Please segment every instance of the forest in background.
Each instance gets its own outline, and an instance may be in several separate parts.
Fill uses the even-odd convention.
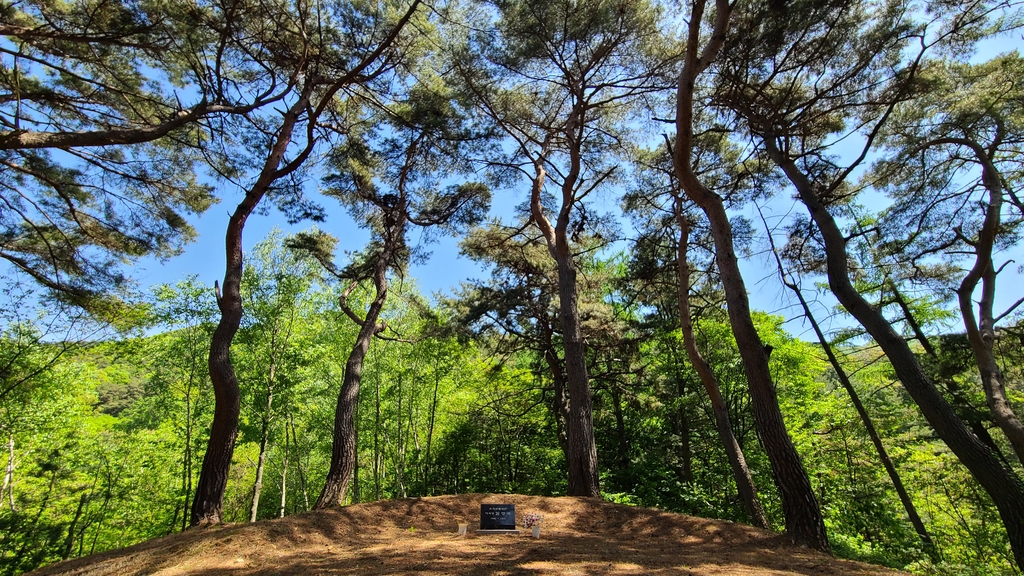
[[[214,409],[206,363],[217,307],[211,289],[188,277],[173,285],[158,286],[147,301],[153,335],[82,343],[68,349],[45,338],[43,326],[24,321],[6,332],[4,358],[33,380],[3,398],[2,415],[10,451],[3,461],[11,472],[0,517],[3,569],[12,575],[52,561],[124,546],[184,529]],[[466,321],[474,290],[468,287],[459,299],[429,305],[408,278],[384,316],[403,341],[377,341],[368,354],[357,414],[358,460],[348,501],[479,492],[557,495],[566,493],[566,459],[558,444],[550,373],[533,343],[487,332],[485,323]],[[875,347],[856,340],[834,344],[935,542],[938,555],[931,560],[909,522],[850,398],[818,346],[789,336],[780,317],[755,314],[761,338],[772,347],[771,364],[788,427],[820,499],[831,541],[838,555],[928,573],[1013,574],[1013,561],[992,504],[927,425]],[[335,398],[356,327],[342,322],[336,290],[313,265],[290,256],[277,233],[253,249],[242,285],[248,314],[232,350],[245,400],[225,503],[225,521],[273,518],[311,509],[329,466]],[[716,431],[708,396],[685,356],[671,298],[638,302],[629,278],[626,254],[588,261],[587,324],[615,339],[589,349],[594,383],[594,417],[605,499],[742,522],[747,519]],[[783,523],[765,454],[759,449],[738,352],[719,296],[705,289],[694,330],[720,382],[736,435],[746,454],[772,527]],[[983,416],[984,399],[977,387],[964,335],[945,332],[932,338],[937,354],[932,368],[959,392],[962,409]],[[999,357],[1017,382],[1020,377],[1022,333],[1012,327],[1000,333]]]
[[[206,524],[247,521],[383,498],[484,491],[595,497],[784,530],[795,544],[923,573],[1017,574],[1024,563],[1022,299],[1007,298],[1019,278],[1021,116],[1023,59],[1015,50],[982,61],[975,49],[1021,32],[1020,8],[1012,2],[948,1],[922,3],[806,0],[664,3],[641,0],[343,1],[269,0],[8,2],[0,5],[0,256],[5,266],[0,347],[0,464],[0,567],[8,574]],[[192,276],[144,292],[133,282],[131,265],[144,257],[171,258],[196,236],[191,220],[219,202],[230,214],[224,236],[224,277],[211,287]],[[462,254],[481,265],[487,275],[433,301],[419,294],[409,270],[441,235],[457,237]],[[804,342],[787,333],[787,319],[752,309],[738,259],[763,253],[818,341]],[[288,235],[276,231],[243,254],[245,223],[274,211],[306,230]],[[370,233],[366,247],[350,253],[336,249],[357,228]],[[508,214],[488,210],[498,194],[519,204]],[[782,202],[783,218],[759,216],[763,206]]]

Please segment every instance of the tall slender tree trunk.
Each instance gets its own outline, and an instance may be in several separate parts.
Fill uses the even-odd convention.
[[[693,100],[697,77],[715,58],[726,40],[731,10],[728,0],[716,0],[716,13],[713,31],[703,49],[699,51],[705,1],[697,0],[692,8],[683,67],[678,79],[676,121],[677,134],[674,152],[675,173],[681,187],[689,198],[703,211],[709,220],[714,241],[716,261],[726,296],[729,317],[743,363],[755,422],[762,444],[769,459],[782,502],[788,536],[797,543],[823,552],[832,553],[822,515],[809,478],[786,428],[778,403],[768,364],[768,356],[752,322],[747,294],[734,249],[732,230],[722,198],[704,186],[694,172],[691,164],[693,139]]]
[[[186,530],[189,517],[188,513],[192,487],[192,461],[193,457],[192,452],[193,433],[191,393],[193,386],[193,380],[190,373],[189,383],[186,389],[185,402],[186,411],[185,432],[185,442],[183,458],[182,487],[183,499],[181,513],[181,531]]]
[[[336,405],[331,463],[324,487],[313,508],[322,509],[342,504],[354,467],[356,449],[354,420],[356,406],[358,402],[364,360],[374,335],[384,329],[384,325],[377,322],[387,297],[386,266],[378,266],[374,276],[376,295],[361,323],[355,344],[349,354],[345,368],[342,385]],[[354,283],[342,298],[343,307],[347,307],[344,300],[355,285]],[[382,257],[382,262],[388,260]]]
[[[612,382],[610,388],[614,418],[616,423],[617,457],[620,474],[624,475],[629,472],[629,466],[628,441],[622,406],[621,391],[617,382]]]
[[[249,518],[249,522],[252,523],[256,521],[259,503],[263,485],[263,479],[269,446],[269,442],[273,396],[273,384],[275,373],[275,365],[272,363],[269,370],[269,381],[267,399],[264,413],[261,424],[261,432],[260,443],[255,482],[253,488],[253,493]]]
[[[282,469],[280,491],[280,501],[278,517],[281,518],[285,517],[287,498],[287,476],[290,453],[289,437],[286,428],[285,433],[285,452],[282,461]]]
[[[966,396],[960,384],[953,377],[939,382],[944,386],[954,401],[952,405],[957,415],[971,430],[997,457],[1005,466],[1012,469],[1012,466],[985,426],[985,421],[992,421],[991,414],[986,414],[982,418],[981,409],[975,407],[973,402]],[[925,334],[921,326],[917,321],[901,293],[896,286],[890,286],[894,299],[904,313],[904,319],[915,335],[915,339],[920,342],[927,355],[933,359],[938,360],[938,353]]]
[[[381,497],[381,486],[382,482],[381,475],[381,464],[382,458],[380,446],[380,436],[382,415],[381,412],[381,400],[380,379],[378,374],[375,378],[375,404],[374,427],[374,457],[373,464],[374,486],[374,497],[375,501],[380,501]]]
[[[423,495],[433,495],[433,488],[430,483],[431,462],[430,462],[432,442],[434,431],[435,422],[439,388],[441,378],[438,372],[438,357],[435,353],[434,364],[434,384],[429,417],[425,451],[425,462],[423,482]]]
[[[681,461],[679,472],[680,479],[685,485],[694,482],[692,443],[691,437],[692,431],[690,412],[684,401],[687,395],[688,383],[682,372],[683,359],[675,341],[671,338],[668,342],[668,348],[671,354],[674,376],[676,384],[676,397],[678,406],[676,414],[676,420],[680,437],[679,450],[679,457]],[[679,318],[675,315],[671,315],[673,324]],[[668,306],[663,303],[662,308],[668,310]]]
[[[324,80],[304,69],[310,63],[304,60],[302,69],[296,70],[295,78],[302,78],[302,91],[284,114],[270,151],[258,178],[230,217],[225,238],[226,265],[223,292],[217,298],[221,316],[212,338],[209,356],[209,370],[215,396],[214,418],[192,509],[191,526],[222,522],[222,504],[237,434],[240,405],[239,385],[230,358],[230,348],[243,314],[240,290],[242,271],[242,232],[246,221],[275,181],[296,171],[313,151],[314,140],[307,141],[305,148],[283,167],[279,169],[300,116],[308,112],[307,121],[312,125],[342,87],[362,80],[364,72],[375,62],[383,58],[420,5],[421,0],[413,0],[408,9],[376,47],[330,84],[316,84]],[[318,89],[319,104],[310,107],[313,91]]]
[[[781,260],[776,253],[776,257],[783,282],[796,296],[830,363],[835,371],[841,384],[847,392],[866,430],[907,514],[925,549],[934,560],[939,560],[936,548],[907,490],[878,433],[857,392],[816,320],[798,285],[786,279]]]
[[[970,346],[976,362],[988,405],[992,413],[993,419],[1008,439],[1020,463],[1024,464],[1024,425],[1014,412],[1006,395],[1004,376],[993,351],[995,340],[995,327],[994,308],[997,270],[993,261],[993,251],[1001,223],[1001,213],[1004,192],[1000,175],[985,150],[975,143],[975,153],[982,165],[982,181],[989,194],[989,199],[984,220],[974,247],[976,254],[975,264],[962,281],[957,291],[958,301]],[[974,312],[973,294],[981,283],[981,298],[978,304],[978,316]]]
[[[757,494],[757,489],[749,470],[742,449],[733,432],[728,410],[722,397],[716,377],[698,349],[694,335],[689,302],[690,273],[688,260],[689,222],[681,210],[680,199],[675,205],[675,217],[680,230],[677,248],[677,272],[678,278],[677,295],[681,329],[686,350],[691,363],[701,380],[709,397],[715,418],[717,430],[730,464],[740,497],[748,516],[753,524],[762,528],[771,528]]]
[[[296,456],[296,464],[299,477],[301,490],[303,495],[304,511],[308,511],[310,507],[306,481],[305,474],[302,464],[302,452],[300,448],[296,433],[292,414],[289,413],[288,417],[292,435],[292,441],[294,448],[294,452]]]
[[[405,437],[402,426],[403,421],[402,416],[403,391],[402,387],[403,379],[400,371],[397,378],[397,398],[398,400],[396,412],[396,429],[394,458],[395,470],[395,489],[400,498],[406,498],[404,481],[405,457],[405,450],[406,444]]]
[[[596,446],[593,428],[592,403],[588,372],[585,359],[585,348],[579,320],[577,286],[577,272],[567,237],[569,218],[573,205],[574,174],[579,175],[579,149],[569,153],[574,166],[562,186],[562,206],[554,227],[544,214],[541,199],[547,172],[541,158],[534,161],[535,174],[531,191],[531,217],[545,238],[549,252],[556,264],[558,282],[559,312],[564,352],[564,368],[568,386],[569,408],[567,423],[568,461],[568,495],[600,498],[600,490]]]
[[[1024,482],[1011,470],[1003,466],[994,453],[972,433],[947,402],[924,371],[904,338],[896,332],[886,318],[859,293],[850,281],[846,240],[834,218],[818,197],[815,186],[790,157],[786,157],[777,146],[774,135],[767,132],[762,139],[770,156],[782,169],[793,184],[821,234],[825,247],[828,277],[831,290],[843,306],[869,333],[886,355],[904,387],[914,400],[931,426],[990,495],[1000,513],[1018,566],[1024,567]]]
[[[214,417],[192,508],[190,526],[222,522],[222,505],[237,433],[240,408],[240,390],[230,357],[230,348],[241,322],[243,311],[240,288],[242,273],[242,236],[245,223],[271,186],[281,175],[278,168],[291,141],[292,133],[300,115],[305,112],[314,84],[307,84],[299,97],[284,115],[283,120],[259,177],[230,216],[225,238],[226,266],[222,293],[217,291],[217,303],[222,315],[212,337],[208,363],[215,399]]]
[[[68,528],[67,535],[65,539],[61,560],[67,560],[71,555],[74,549],[75,533],[76,528],[81,518],[83,510],[88,499],[88,495],[83,493],[80,497],[75,514]]]
[[[678,407],[676,417],[679,439],[680,479],[685,484],[690,484],[694,482],[693,465],[693,457],[691,443],[691,433],[690,414],[683,401],[686,393],[686,382],[677,372],[676,376]]]
[[[592,404],[588,372],[585,360],[585,347],[579,322],[577,290],[577,273],[564,237],[557,251],[563,256],[558,263],[560,314],[563,331],[565,366],[569,392],[569,416],[568,420],[569,470],[568,495],[600,498],[596,445],[593,427]]]

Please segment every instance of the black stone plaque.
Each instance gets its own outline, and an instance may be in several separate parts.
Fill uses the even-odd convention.
[[[480,527],[481,530],[515,530],[515,504],[481,504]]]

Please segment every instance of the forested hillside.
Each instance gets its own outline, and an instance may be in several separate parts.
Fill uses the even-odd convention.
[[[793,545],[928,574],[1019,574],[1024,564],[1024,298],[1020,298],[1022,116],[1021,8],[1015,2],[808,0],[661,3],[653,0],[67,0],[0,3],[0,331],[0,571],[10,574],[176,532],[391,498],[489,492],[600,498],[779,530]],[[189,275],[148,287],[135,265],[174,259],[196,238],[198,217],[211,208],[224,213],[223,246],[187,261]],[[480,268],[476,278],[450,277],[447,293],[421,294],[413,271],[447,277],[447,263],[430,254],[443,236]],[[246,222],[271,220],[289,227],[255,239]]]

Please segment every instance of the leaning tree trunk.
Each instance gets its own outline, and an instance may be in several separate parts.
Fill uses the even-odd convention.
[[[680,229],[679,241],[677,249],[677,266],[678,284],[677,295],[681,329],[686,350],[691,363],[698,374],[706,390],[712,405],[719,437],[725,449],[742,502],[752,523],[760,528],[771,528],[757,494],[757,489],[749,470],[742,449],[733,432],[727,408],[721,394],[717,379],[697,347],[694,336],[688,296],[690,280],[687,252],[689,237],[689,222],[677,206],[675,216]]]
[[[355,412],[358,399],[364,360],[373,337],[385,327],[377,322],[387,296],[387,286],[384,269],[380,269],[375,272],[376,297],[369,307],[366,316],[362,321],[356,342],[348,357],[345,368],[342,386],[338,397],[335,416],[331,463],[324,487],[313,508],[322,509],[342,504],[353,471],[356,451]]]
[[[993,419],[1008,439],[1019,461],[1024,465],[1024,425],[1014,412],[1006,395],[1003,373],[993,352],[995,337],[994,301],[997,271],[992,256],[996,239],[1001,223],[1001,211],[1004,192],[1000,176],[985,150],[975,143],[975,154],[982,163],[982,181],[989,194],[989,200],[984,220],[975,244],[976,256],[975,264],[962,281],[957,291],[958,301],[970,346],[979,370],[980,378]],[[978,304],[979,318],[975,316],[972,297],[980,281],[981,299]]]
[[[866,430],[906,512],[925,549],[934,560],[939,561],[937,551],[915,506],[878,433],[857,392],[821,329],[799,287],[783,277],[783,283],[796,295],[804,313],[816,335],[841,384],[847,392]],[[784,274],[780,259],[779,261],[780,274]]]
[[[935,431],[990,495],[1000,512],[1017,565],[1024,568],[1024,482],[1011,470],[1001,464],[994,453],[969,430],[924,371],[904,338],[896,332],[878,308],[872,306],[856,289],[850,281],[846,240],[834,218],[818,197],[813,183],[799,169],[794,162],[780,151],[772,134],[763,134],[763,140],[770,156],[783,170],[796,189],[822,236],[825,248],[828,278],[831,290],[843,306],[869,333],[886,355],[896,374]]]
[[[284,115],[283,121],[259,177],[230,217],[225,238],[226,254],[226,267],[222,293],[216,294],[221,317],[212,337],[208,363],[215,399],[214,417],[199,480],[196,486],[191,515],[190,526],[222,522],[222,505],[237,433],[240,408],[240,394],[238,382],[230,357],[231,344],[241,322],[243,311],[240,289],[242,273],[242,236],[245,223],[278,176],[278,167],[290,142],[295,125],[308,103],[312,85],[307,85],[302,94]]]
[[[704,2],[699,0],[693,3],[683,68],[678,79],[676,121],[677,134],[674,152],[675,173],[681,187],[689,198],[703,211],[709,220],[714,241],[716,261],[725,293],[730,321],[744,366],[756,427],[772,468],[774,478],[781,497],[788,535],[797,543],[818,550],[831,553],[822,515],[807,473],[785,427],[768,366],[768,356],[752,322],[747,294],[734,249],[731,225],[722,198],[704,186],[694,172],[691,164],[693,139],[693,97],[697,78],[716,56],[725,41],[731,10],[728,0],[716,0],[716,15],[713,32],[702,52],[698,55],[703,17]]]

